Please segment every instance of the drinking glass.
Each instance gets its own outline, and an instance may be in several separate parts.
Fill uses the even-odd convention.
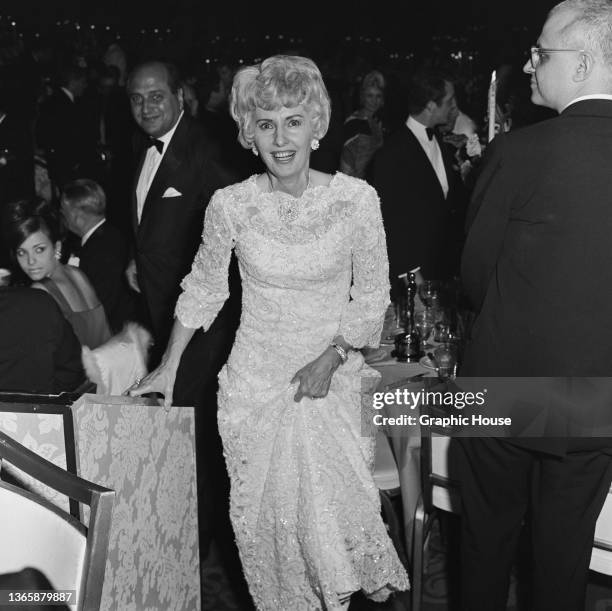
[[[457,356],[456,351],[451,344],[442,344],[435,349],[433,353],[436,363],[438,376],[441,380],[454,379],[456,375],[457,361]]]
[[[445,322],[436,322],[435,325],[434,337],[434,341],[440,343],[446,343],[450,341],[450,325]]]
[[[395,336],[403,330],[401,322],[401,308],[396,304],[391,304],[386,310],[383,327],[382,340],[386,342],[394,342]]]
[[[439,288],[436,282],[429,280],[424,280],[421,284],[418,290],[420,298],[426,309],[433,309],[437,307],[439,300]]]
[[[427,310],[416,314],[415,315],[415,327],[419,334],[421,339],[422,351],[425,352],[429,346],[428,341],[434,328],[435,320],[432,312]]]

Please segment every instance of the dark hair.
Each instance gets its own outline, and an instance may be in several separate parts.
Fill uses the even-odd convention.
[[[34,199],[24,199],[8,203],[5,207],[2,224],[5,244],[13,254],[29,236],[38,231],[44,232],[50,239],[53,244],[63,238],[64,229],[59,212],[55,206],[42,200]]]
[[[103,64],[98,71],[98,79],[109,78],[113,78],[117,83],[120,79],[120,71],[118,67],[114,65]]]
[[[444,72],[431,70],[421,70],[413,75],[408,93],[408,105],[410,114],[417,114],[421,112],[431,100],[437,105],[441,103],[446,94],[446,82],[452,82],[452,78]]]
[[[143,69],[153,67],[160,67],[164,69],[166,73],[166,78],[168,86],[171,92],[175,94],[181,89],[182,81],[179,70],[173,63],[163,61],[152,60],[139,63],[129,72],[126,83],[126,86],[129,91],[130,84],[135,74]]]
[[[60,65],[57,74],[57,83],[61,86],[68,86],[73,81],[87,78],[87,73],[85,69],[77,65],[70,63]]]

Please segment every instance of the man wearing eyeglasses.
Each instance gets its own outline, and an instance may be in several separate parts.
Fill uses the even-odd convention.
[[[531,77],[532,103],[557,110],[558,117],[497,138],[492,142],[468,212],[469,230],[462,262],[462,281],[477,313],[461,372],[462,376],[555,377],[576,389],[584,376],[601,377],[612,375],[612,36],[612,0],[567,0],[553,8],[523,70]],[[510,573],[522,524],[529,525],[533,557],[530,610],[537,611],[577,611],[583,608],[595,524],[612,480],[612,464],[610,439],[572,437],[572,426],[593,416],[593,405],[582,392],[568,398],[576,406],[563,413],[558,402],[548,407],[562,417],[559,437],[518,438],[507,440],[488,438],[455,440],[450,461],[456,468],[462,496],[462,572],[463,608],[470,611],[506,609]],[[601,431],[602,421],[591,421],[595,431]]]

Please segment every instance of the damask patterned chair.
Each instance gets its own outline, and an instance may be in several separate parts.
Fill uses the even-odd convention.
[[[78,502],[89,506],[89,518],[86,524],[37,494],[0,480],[0,574],[16,573],[27,567],[41,572],[56,590],[76,590],[76,600],[71,600],[78,610],[91,611],[99,609],[103,585],[115,492],[78,477],[47,461],[4,434],[0,432],[0,461],[5,461],[45,485]]]

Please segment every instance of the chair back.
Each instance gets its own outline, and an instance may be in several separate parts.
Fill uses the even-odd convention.
[[[459,513],[460,509],[458,486],[449,476],[448,459],[448,451],[451,438],[451,430],[436,426],[423,426],[421,430],[421,458],[422,496],[425,513],[430,514],[435,508],[454,513]],[[437,415],[434,408],[428,407],[422,411],[432,417]]]
[[[33,568],[42,572],[56,590],[75,590],[77,609],[88,610],[99,609],[102,591],[115,492],[82,479],[49,462],[4,434],[0,432],[0,461],[5,461],[38,481],[77,502],[89,506],[89,521],[85,524],[36,493],[19,488],[0,480],[0,573],[11,573],[20,571],[25,568]]]
[[[448,451],[451,439],[452,429],[439,426],[421,426],[421,453],[420,457],[421,469],[421,493],[414,514],[414,533],[412,547],[413,570],[412,575],[412,611],[421,611],[422,605],[424,568],[426,563],[425,554],[426,542],[430,532],[433,520],[438,510],[456,513],[460,512],[460,500],[458,484],[449,477],[448,458]],[[447,415],[439,408],[423,403],[421,407],[421,416],[428,416],[431,422],[434,417]],[[434,380],[429,388],[436,384]]]
[[[376,441],[373,477],[376,487],[380,490],[391,490],[400,488],[400,478],[397,466],[389,440],[378,427],[376,430]]]

